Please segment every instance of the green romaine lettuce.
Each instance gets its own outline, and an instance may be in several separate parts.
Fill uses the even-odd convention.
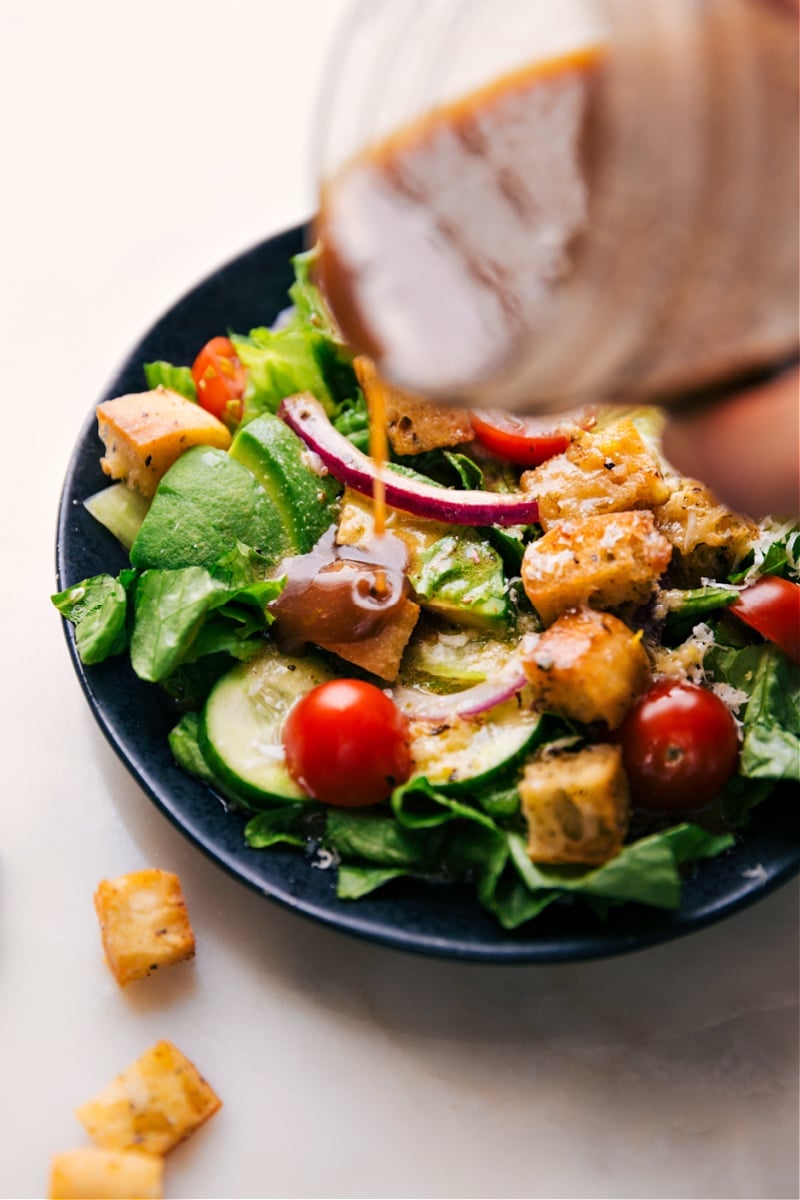
[[[196,388],[192,375],[190,366],[177,366],[165,361],[156,361],[144,364],[144,372],[148,388],[153,389],[162,386],[176,392],[195,403],[197,399]]]
[[[247,370],[248,379],[244,398],[243,425],[265,413],[275,414],[283,397],[308,390],[317,398],[330,415],[335,409],[336,404],[320,367],[318,355],[323,337],[313,330],[290,325],[280,330],[274,331],[267,328],[252,329],[248,337],[233,334],[231,338],[241,362]]]
[[[297,847],[303,847],[307,840],[304,827],[308,814],[308,805],[304,803],[282,805],[259,813],[249,820],[245,828],[245,838],[247,845],[254,849],[264,849],[279,844],[284,844]]]
[[[670,604],[664,628],[664,638],[671,646],[683,641],[689,636],[696,625],[705,621],[710,614],[725,608],[734,602],[738,593],[731,588],[709,586],[666,594]]]
[[[743,738],[740,767],[741,773],[748,778],[800,780],[800,668],[794,664],[772,643],[752,644],[741,649],[713,646],[706,659],[706,667],[716,681],[725,683],[750,696],[743,713]]]
[[[63,616],[74,624],[77,649],[82,662],[88,665],[99,663],[107,658],[124,652],[127,646],[128,589],[133,585],[137,572],[131,569],[122,572],[117,579],[105,573],[85,580],[51,597],[53,603]]]
[[[140,678],[150,682],[163,682],[180,664],[193,660],[197,640],[205,621],[211,613],[233,602],[251,603],[260,616],[261,629],[266,629],[270,619],[265,610],[266,603],[278,596],[283,586],[283,580],[255,581],[242,586],[241,575],[232,584],[225,577],[230,568],[222,569],[219,576],[201,567],[187,567],[171,571],[155,569],[146,571],[140,576],[135,589],[135,617],[130,646],[132,668]],[[210,638],[206,653],[218,652],[224,646],[218,627]]]

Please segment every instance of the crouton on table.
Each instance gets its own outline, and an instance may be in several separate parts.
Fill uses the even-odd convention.
[[[584,605],[605,609],[630,603],[641,604],[647,601],[670,560],[673,547],[655,528],[652,512],[634,511],[561,522],[555,525],[540,539],[527,546],[520,571],[525,592],[545,624],[549,624],[564,610]]]
[[[537,707],[585,724],[603,720],[612,730],[621,723],[635,699],[647,689],[651,674],[648,656],[642,644],[641,632],[635,633],[621,620],[609,613],[583,608],[564,612],[539,638],[524,661],[525,670],[533,689]]]
[[[76,1116],[93,1140],[104,1149],[115,1150],[139,1149],[151,1154],[165,1154],[221,1108],[220,1099],[190,1061],[169,1041],[161,1041],[152,1047],[114,1079],[104,1090],[77,1110]]]
[[[160,1200],[163,1196],[163,1175],[164,1161],[162,1157],[137,1151],[112,1151],[91,1147],[83,1147],[54,1155],[51,1167],[49,1200]]]
[[[160,386],[148,392],[124,395],[102,403],[97,409],[98,432],[105,446],[105,454],[100,461],[103,471],[113,479],[122,480],[146,496],[152,496],[160,480],[172,464],[189,448],[196,445],[208,445],[227,451],[232,437],[224,424],[197,404],[174,392]]]
[[[583,864],[601,865],[619,853],[628,827],[629,809],[629,791],[619,746],[601,744],[586,747],[576,752],[546,753],[527,764],[519,788],[523,813],[527,821],[528,835],[527,850],[532,862],[553,865]]]
[[[123,985],[146,976],[158,968],[192,958],[195,952],[195,941],[179,879],[176,875],[159,869],[147,869],[100,882],[93,900],[101,927],[102,939],[108,963],[118,982]]]

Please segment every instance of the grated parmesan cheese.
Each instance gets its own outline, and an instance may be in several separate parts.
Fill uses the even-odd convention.
[[[730,684],[723,682],[711,683],[707,686],[715,693],[731,711],[734,716],[737,714],[739,709],[748,702],[750,698],[747,692],[735,688]]]
[[[743,579],[743,587],[760,577],[762,564],[769,549],[775,542],[787,539],[785,549],[787,560],[792,570],[800,570],[800,533],[797,529],[796,520],[792,519],[781,522],[768,517],[758,523],[759,535],[751,546],[754,558]],[[791,536],[794,530],[795,536]]]

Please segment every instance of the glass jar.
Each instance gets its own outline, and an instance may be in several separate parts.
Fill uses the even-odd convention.
[[[796,0],[362,0],[342,33],[323,98],[318,155],[322,177],[319,229],[323,283],[346,336],[376,359],[382,372],[407,388],[433,397],[531,411],[598,399],[669,399],[743,375],[798,353],[798,8]]]

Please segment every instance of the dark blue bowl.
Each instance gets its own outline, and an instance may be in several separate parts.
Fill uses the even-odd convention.
[[[734,850],[698,866],[684,884],[682,908],[672,914],[631,904],[615,909],[605,922],[579,904],[555,904],[521,931],[505,932],[480,907],[469,888],[398,881],[358,903],[336,899],[334,873],[312,869],[302,854],[278,848],[265,852],[250,850],[243,841],[243,818],[226,812],[210,790],[175,766],[166,739],[176,717],[165,693],[138,680],[122,657],[85,669],[78,658],[71,626],[65,625],[68,644],[76,671],[92,711],[112,747],[155,804],[200,849],[239,880],[285,906],[338,929],[405,950],[458,959],[510,963],[573,961],[632,951],[691,932],[762,898],[800,870],[798,805],[786,789],[760,808]],[[298,227],[267,240],[215,272],[166,313],[136,345],[101,399],[145,388],[142,364],[159,358],[186,364],[208,339],[227,330],[245,331],[256,325],[270,323],[287,302],[287,289],[292,280],[289,258],[304,247],[304,227]],[[115,539],[89,516],[80,502],[107,483],[98,462],[102,450],[93,413],[80,434],[66,477],[58,521],[57,570],[60,589],[101,571],[114,573],[127,563]]]

